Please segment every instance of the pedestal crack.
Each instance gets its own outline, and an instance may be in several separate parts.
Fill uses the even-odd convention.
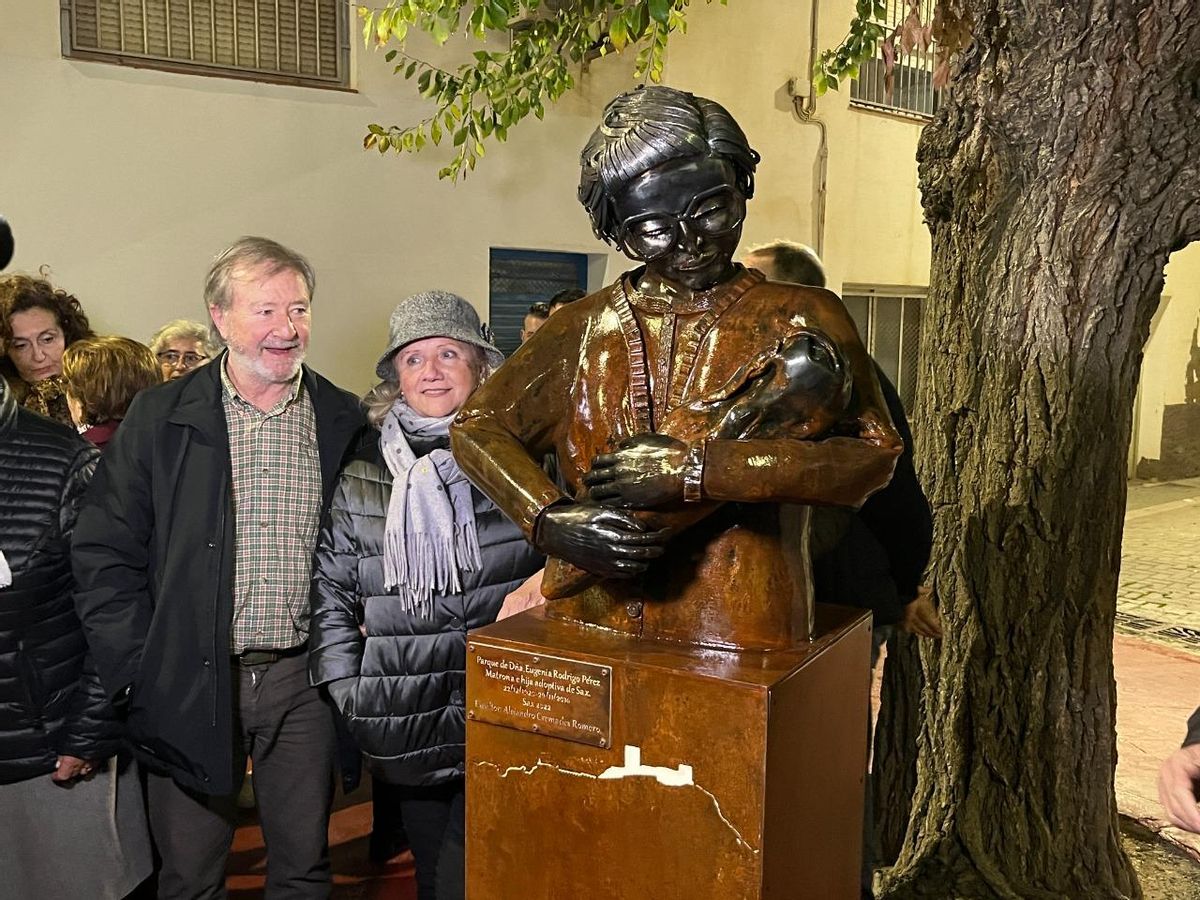
[[[656,777],[655,773],[662,770],[654,770],[636,764],[628,768],[632,771],[622,772],[620,767],[611,767],[600,775],[569,769],[546,762],[540,758],[531,766],[511,766],[503,769],[499,766],[488,761],[477,761],[475,766],[493,768],[501,779],[515,773],[529,776],[540,769],[549,770],[563,775],[594,780],[620,780],[637,777]],[[718,799],[712,792],[690,780],[691,767],[680,767],[688,772],[689,780],[684,783],[667,781],[660,777],[656,778],[662,786],[670,788],[687,787],[694,788],[704,794],[712,804],[716,814],[733,835],[738,844],[757,856],[761,852],[744,839],[738,829],[725,815]],[[626,747],[626,760],[630,760],[630,750],[637,751],[637,748]],[[635,771],[640,768],[646,771]]]

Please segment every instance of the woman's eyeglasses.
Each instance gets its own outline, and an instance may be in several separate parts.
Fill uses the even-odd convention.
[[[190,351],[182,353],[174,350],[165,350],[157,353],[156,355],[159,362],[172,368],[181,366],[186,369],[190,369],[199,365],[210,357]]]

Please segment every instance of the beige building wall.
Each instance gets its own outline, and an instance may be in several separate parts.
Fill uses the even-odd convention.
[[[1185,403],[1186,377],[1194,332],[1200,323],[1200,244],[1193,244],[1173,254],[1166,270],[1166,283],[1161,304],[1152,322],[1150,337],[1145,349],[1135,412],[1134,439],[1130,454],[1130,475],[1134,474],[1140,459],[1157,460],[1161,458],[1163,413],[1165,405]]]
[[[241,233],[266,233],[310,255],[319,278],[311,359],[316,366],[356,391],[369,386],[369,358],[382,344],[386,314],[400,296],[434,286],[459,291],[486,313],[490,246],[598,253],[597,278],[611,278],[626,262],[595,239],[575,198],[578,152],[610,96],[631,85],[629,59],[593,62],[577,90],[548,112],[545,122],[524,122],[505,145],[491,145],[480,169],[457,187],[435,179],[445,153],[385,157],[358,149],[367,122],[409,123],[428,110],[379,54],[355,46],[355,92],[328,91],[134,69],[62,58],[57,4],[0,0],[0,122],[0,210],[13,224],[19,247],[12,271],[49,267],[56,281],[82,298],[98,329],[145,338],[165,319],[202,315],[200,284],[210,257]],[[719,99],[731,108],[765,159],[746,229],[746,244],[786,237],[814,243],[819,129],[797,118],[785,85],[808,70],[809,14],[807,4],[767,0],[739,0],[735,7],[696,4],[689,33],[677,40],[667,73],[668,83]],[[830,135],[825,250],[834,289],[843,282],[924,285],[928,268],[928,237],[919,220],[913,160],[918,124],[849,108],[845,93],[826,95],[816,108]],[[822,17],[821,40],[832,45],[843,34],[851,3],[839,0]],[[474,48],[457,38],[446,51],[450,57]]]
[[[0,122],[0,208],[18,232],[17,269],[50,265],[56,280],[81,295],[100,327],[145,338],[160,321],[182,314],[200,315],[199,285],[209,257],[239,233],[268,233],[311,254],[321,278],[312,361],[351,388],[367,387],[370,356],[382,341],[383,321],[396,298],[434,285],[460,291],[487,312],[488,248],[495,246],[597,253],[609,279],[627,263],[595,240],[575,199],[577,153],[608,97],[631,84],[629,60],[614,58],[593,63],[577,91],[547,113],[546,121],[522,123],[506,145],[490,145],[482,167],[462,185],[438,182],[434,174],[446,156],[384,157],[357,149],[367,122],[411,123],[428,109],[378,55],[355,47],[355,92],[325,91],[129,69],[61,58],[57,4],[0,0]],[[850,107],[848,85],[817,100],[814,117],[824,125],[828,162],[821,177],[821,128],[797,116],[787,84],[808,82],[811,6],[782,0],[740,0],[736,5],[694,4],[688,34],[676,39],[667,71],[668,83],[719,99],[733,111],[764,158],[745,230],[746,245],[783,237],[818,243],[819,185],[826,183],[822,243],[832,285],[920,286],[928,282],[929,240],[921,219],[914,158],[920,122]],[[1135,453],[1157,458],[1162,405],[1182,401],[1183,371],[1200,300],[1200,249],[1179,252],[1169,270],[1166,304],[1147,348]],[[851,0],[833,0],[819,6],[818,45],[832,47],[845,33]],[[465,54],[472,46],[455,38],[447,52]]]
[[[732,110],[763,159],[745,230],[746,246],[784,237],[817,246],[822,124],[827,137],[826,195],[822,248],[832,290],[844,285],[928,286],[930,238],[921,218],[915,156],[921,121],[850,107],[849,84],[816,100],[815,124],[801,121],[788,90],[790,80],[805,89],[810,66],[811,4],[763,0],[739,0],[735,5],[693,4],[687,36],[673,47],[666,73],[669,83],[718,99]],[[854,3],[840,0],[818,4],[818,46],[835,47],[846,34]]]
[[[58,3],[0,0],[0,210],[14,226],[18,250],[10,271],[32,271],[48,265],[55,281],[79,296],[99,330],[123,333],[144,340],[166,319],[204,316],[200,295],[203,275],[212,256],[241,234],[269,235],[309,255],[319,276],[310,359],[316,367],[354,391],[369,387],[374,355],[384,347],[387,315],[398,298],[438,286],[461,293],[487,314],[489,247],[529,248],[592,253],[617,261],[595,238],[575,196],[578,153],[607,98],[632,84],[626,67],[608,62],[595,66],[581,88],[545,116],[514,130],[507,144],[490,147],[484,166],[457,187],[435,177],[448,152],[399,157],[360,149],[366,125],[417,122],[429,109],[378,54],[356,48],[356,92],[320,90],[121,67],[61,57]],[[462,54],[474,49],[461,39],[448,52]]]

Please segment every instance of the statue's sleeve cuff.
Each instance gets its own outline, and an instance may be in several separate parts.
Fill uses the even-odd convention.
[[[703,475],[707,442],[702,440],[691,445],[688,452],[683,475],[683,500],[688,503],[699,502],[702,498]]]

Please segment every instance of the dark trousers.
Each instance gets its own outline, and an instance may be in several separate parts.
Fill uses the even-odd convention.
[[[268,858],[265,896],[271,900],[290,898],[328,898],[331,887],[331,870],[327,835],[334,790],[335,738],[330,708],[308,681],[306,652],[256,667],[234,664],[234,772],[245,772],[247,755],[253,760],[255,794]],[[146,785],[151,833],[163,863],[159,876],[159,898],[225,898],[225,866],[236,823],[235,795],[212,797],[185,790],[168,777],[150,774]]]
[[[465,804],[464,781],[459,781],[428,787],[396,786],[404,823],[415,864],[418,900],[465,900]]]

